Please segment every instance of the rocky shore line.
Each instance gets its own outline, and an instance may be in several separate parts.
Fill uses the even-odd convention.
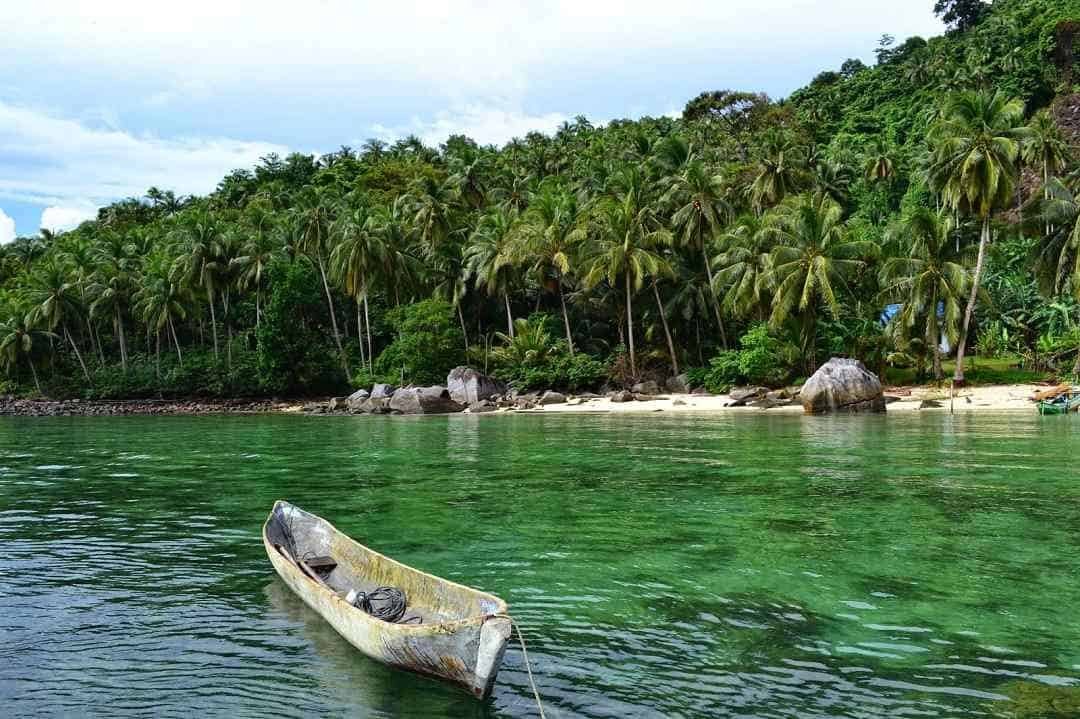
[[[155,400],[150,399],[136,400],[34,400],[0,396],[0,416],[60,417],[75,416],[173,415],[232,414],[245,414],[283,412],[295,409],[297,403],[270,399],[235,399],[221,400],[211,399]]]

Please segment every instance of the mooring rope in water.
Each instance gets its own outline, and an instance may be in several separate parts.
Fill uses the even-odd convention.
[[[546,717],[540,696],[535,683],[527,650],[525,638],[518,624],[513,618],[506,614],[497,614],[493,616],[502,617],[508,619],[516,632],[522,649],[525,666],[530,686],[536,702],[541,719],[546,719]]]

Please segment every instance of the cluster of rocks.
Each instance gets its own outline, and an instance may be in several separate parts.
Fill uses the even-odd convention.
[[[571,397],[554,390],[520,393],[470,367],[457,367],[449,373],[446,385],[397,387],[387,384],[377,384],[370,390],[362,389],[345,398],[335,398],[326,403],[315,403],[305,406],[306,411],[314,413],[386,414],[414,415],[419,414],[479,413],[501,411],[530,410],[554,404],[580,405],[601,396],[582,392]],[[857,360],[834,358],[824,365],[801,387],[774,389],[762,386],[742,387],[732,389],[726,406],[769,409],[801,403],[807,413],[866,411],[884,411],[885,403],[881,382]],[[655,380],[642,381],[627,389],[616,389],[605,395],[613,403],[661,400],[669,399],[664,390],[671,394],[708,394],[704,389],[691,387],[686,374],[666,379],[663,387]]]
[[[505,384],[470,367],[457,367],[450,372],[445,385],[396,387],[388,384],[376,384],[371,390],[360,389],[348,397],[334,398],[324,403],[310,403],[303,408],[307,412],[317,414],[421,414],[480,413],[500,411],[530,410],[556,404],[581,405],[601,396],[585,392],[571,396],[552,390],[537,392],[519,392],[510,388]],[[663,399],[658,382],[648,381],[635,385],[631,389],[610,392],[607,396],[615,402]],[[668,390],[675,392],[685,392],[687,385],[686,375],[667,381]]]
[[[146,400],[96,401],[74,399],[64,400],[33,400],[2,396],[0,400],[0,415],[47,417],[52,416],[111,416],[134,415],[182,415],[259,413],[283,411],[292,405],[274,400],[235,399],[231,400]]]
[[[725,406],[732,407],[751,407],[765,410],[789,406],[795,403],[800,396],[801,391],[800,387],[793,387],[777,389],[772,389],[762,386],[732,388],[728,395],[729,399]]]

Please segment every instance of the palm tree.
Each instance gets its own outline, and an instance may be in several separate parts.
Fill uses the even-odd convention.
[[[558,292],[569,354],[573,356],[574,346],[568,314],[564,285],[573,265],[580,238],[577,232],[580,218],[578,199],[571,193],[553,183],[543,183],[539,192],[533,195],[528,209],[517,229],[514,251],[520,261],[533,260],[532,271],[540,275],[542,284],[548,273],[554,274],[556,291]]]
[[[964,92],[951,96],[938,123],[931,133],[932,149],[928,175],[932,188],[940,193],[946,206],[955,211],[964,212],[979,219],[982,225],[978,255],[961,333],[959,338],[954,379],[959,385],[964,383],[964,358],[971,322],[979,293],[987,248],[992,240],[991,221],[993,212],[1011,202],[1017,178],[1017,162],[1022,141],[1027,134],[1023,125],[1023,103],[999,91],[993,92]]]
[[[22,313],[11,313],[0,325],[0,362],[8,372],[17,367],[20,358],[24,358],[29,366],[32,374],[36,389],[39,395],[43,394],[33,357],[38,340],[52,340],[58,338],[54,333],[38,329],[31,323],[26,315]]]
[[[261,298],[265,275],[270,264],[274,257],[282,248],[282,244],[277,237],[275,219],[272,208],[264,201],[254,201],[245,208],[243,223],[245,237],[239,250],[239,255],[231,261],[231,267],[237,271],[237,284],[242,289],[254,289],[256,304],[256,328],[261,324]]]
[[[26,299],[31,307],[25,318],[25,324],[32,326],[43,326],[51,332],[59,328],[70,345],[82,369],[86,382],[90,382],[89,372],[76,342],[70,331],[69,324],[81,317],[83,309],[82,298],[76,283],[69,278],[69,269],[58,257],[52,256],[42,262],[36,264],[28,279]]]
[[[472,234],[464,253],[464,277],[474,279],[478,289],[483,288],[490,297],[501,295],[505,306],[509,338],[514,338],[515,328],[509,297],[510,286],[515,282],[517,254],[514,242],[514,225],[517,219],[516,214],[497,206],[485,213]]]
[[[904,336],[909,336],[917,321],[925,319],[924,341],[927,348],[932,348],[934,378],[941,381],[942,375],[940,344],[943,335],[953,344],[956,340],[960,326],[962,302],[971,285],[970,252],[957,253],[952,241],[953,223],[949,211],[936,212],[927,208],[918,208],[904,218],[890,233],[890,237],[904,253],[887,259],[881,270],[882,296],[889,301],[902,303],[901,310],[894,319]]]
[[[593,215],[589,236],[590,268],[585,278],[586,287],[592,288],[604,280],[614,288],[622,278],[625,288],[626,322],[631,374],[637,377],[633,325],[633,293],[641,290],[647,278],[662,273],[667,263],[652,248],[671,243],[671,236],[650,208],[638,206],[634,191],[628,191],[620,201],[606,199],[599,203]]]
[[[441,183],[432,178],[424,176],[413,187],[414,200],[413,205],[413,223],[416,229],[416,238],[420,243],[425,255],[430,256],[435,254],[440,246],[449,238],[453,230],[453,222],[452,217],[456,187],[455,182],[449,179]]]
[[[141,286],[134,295],[134,309],[139,318],[146,326],[148,333],[152,330],[157,340],[157,354],[160,358],[160,337],[162,330],[168,329],[172,337],[180,364],[183,364],[183,355],[175,326],[176,322],[184,320],[187,316],[186,306],[190,300],[190,292],[186,283],[180,282],[167,257],[160,253],[148,257],[144,264]]]
[[[731,204],[726,200],[722,177],[708,172],[704,164],[698,160],[690,160],[683,173],[673,177],[664,200],[675,207],[671,220],[672,229],[679,243],[701,257],[706,270],[710,289],[714,286],[713,274],[709,254],[710,241],[720,229],[733,210]],[[713,291],[712,304],[720,334],[722,346],[726,348],[728,344],[718,296]]]
[[[789,195],[802,189],[806,185],[808,176],[806,169],[805,153],[794,142],[789,134],[780,130],[771,129],[764,134],[760,159],[758,161],[754,180],[748,189],[748,194],[755,209],[760,215],[766,208],[776,205]]]
[[[138,270],[135,245],[124,235],[108,230],[99,239],[99,244],[95,250],[96,266],[88,293],[92,300],[90,307],[90,316],[111,315],[120,350],[122,368],[126,373],[128,357],[124,318],[133,290],[136,274]]]
[[[1043,197],[1047,202],[1051,199],[1050,188],[1051,175],[1058,173],[1066,167],[1070,157],[1070,150],[1062,132],[1051,113],[1045,109],[1039,111],[1033,116],[1029,125],[1029,135],[1023,141],[1021,151],[1023,160],[1029,164],[1042,167]],[[1051,232],[1052,226],[1048,224],[1045,229],[1048,237]]]
[[[896,163],[889,148],[883,139],[877,138],[866,157],[864,168],[864,177],[869,182],[886,182],[892,179],[896,173]]]
[[[326,190],[313,186],[306,186],[297,198],[297,206],[294,212],[298,224],[297,250],[304,253],[314,261],[320,273],[328,308],[332,330],[343,368],[347,376],[351,376],[347,357],[342,343],[328,277],[328,259],[333,250],[334,238],[332,228],[334,217],[334,200]]]
[[[410,198],[401,195],[388,205],[376,208],[374,215],[374,220],[383,248],[383,265],[379,272],[387,289],[393,286],[395,305],[400,305],[401,290],[413,284],[418,262],[407,251],[413,240],[413,228],[410,216]]]
[[[355,299],[357,306],[357,324],[363,361],[365,340],[363,328],[366,324],[367,365],[370,372],[373,368],[373,347],[370,323],[370,313],[368,299],[371,280],[384,264],[384,250],[376,218],[366,205],[359,205],[341,214],[335,223],[334,230],[338,238],[330,259],[334,274],[342,284],[347,293]],[[361,323],[360,312],[362,302],[365,322]]]
[[[770,322],[775,329],[793,315],[801,315],[804,355],[809,359],[809,372],[816,371],[817,317],[821,304],[835,317],[840,313],[837,291],[844,288],[848,279],[865,265],[863,258],[874,255],[877,246],[870,242],[849,239],[839,204],[823,195],[802,195],[781,206],[766,219],[766,233],[778,244],[771,252],[770,281],[775,288]]]
[[[216,315],[216,297],[218,289],[224,284],[228,266],[228,261],[223,259],[226,230],[221,219],[206,209],[198,209],[185,214],[172,234],[172,238],[177,243],[179,252],[172,269],[175,275],[174,282],[185,283],[205,291],[210,312],[214,355],[216,360],[219,355]]]
[[[738,317],[761,316],[768,305],[767,301],[770,288],[771,252],[775,244],[772,233],[767,230],[765,221],[755,215],[746,214],[741,217],[720,236],[720,245],[724,249],[709,262],[718,270],[710,282],[716,295],[723,293],[723,302],[728,311]]]

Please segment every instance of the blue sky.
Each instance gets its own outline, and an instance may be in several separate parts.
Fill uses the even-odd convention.
[[[91,3],[62,0],[39,0],[35,3],[4,3],[0,10],[6,48],[0,55],[0,244],[19,234],[70,227],[113,199],[141,194],[152,185],[184,194],[209,192],[229,169],[250,166],[268,152],[325,152],[372,137],[390,139],[413,132],[435,145],[452,132],[464,132],[483,142],[500,143],[534,129],[546,132],[579,113],[598,124],[614,118],[677,113],[689,98],[706,89],[730,88],[763,91],[780,98],[851,56],[871,63],[878,37],[885,31],[899,38],[940,33],[930,0],[669,0],[663,3],[607,0],[540,2],[363,2],[359,0],[312,0],[302,3],[192,0],[175,6],[123,0]]]

